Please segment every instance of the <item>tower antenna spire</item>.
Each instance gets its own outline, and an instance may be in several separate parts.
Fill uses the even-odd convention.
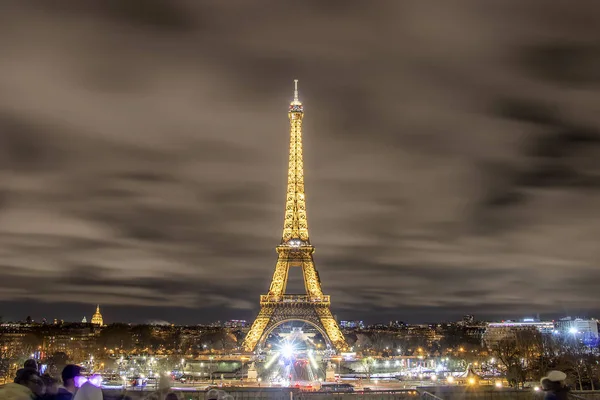
[[[298,86],[298,79],[295,79],[294,82],[294,101],[297,102],[299,101]]]

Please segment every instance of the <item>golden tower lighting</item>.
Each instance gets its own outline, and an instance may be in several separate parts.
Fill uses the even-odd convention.
[[[95,325],[102,326],[103,324],[103,318],[100,312],[100,309],[98,304],[97,307],[96,311],[92,317],[91,322],[91,323]]]
[[[344,337],[331,313],[330,306],[330,297],[322,292],[320,279],[313,260],[314,248],[309,241],[304,183],[302,137],[303,106],[299,99],[297,81],[295,79],[294,97],[289,107],[288,116],[290,123],[290,138],[288,176],[283,233],[280,245],[276,247],[278,258],[268,294],[260,296],[261,309],[244,341],[243,347],[245,351],[252,351],[263,342],[267,335],[280,324],[289,321],[304,321],[316,327],[333,348],[339,351],[345,350],[347,345]],[[302,268],[306,294],[285,294],[289,270],[292,266]]]

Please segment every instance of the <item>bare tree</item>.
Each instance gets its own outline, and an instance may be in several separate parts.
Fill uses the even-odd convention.
[[[518,387],[524,382],[525,378],[524,368],[521,355],[522,354],[517,341],[515,337],[508,337],[500,340],[491,348],[495,356],[505,368],[506,372],[506,378],[511,385],[511,386]]]
[[[375,363],[375,360],[371,357],[364,357],[361,361],[361,366],[362,372],[364,372],[366,376],[366,377],[370,382],[372,370]]]

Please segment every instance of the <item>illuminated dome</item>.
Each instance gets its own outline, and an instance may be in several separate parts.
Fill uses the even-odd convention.
[[[98,304],[97,307],[96,311],[91,320],[91,323],[95,325],[102,326],[103,324],[103,318],[100,312],[100,309]]]

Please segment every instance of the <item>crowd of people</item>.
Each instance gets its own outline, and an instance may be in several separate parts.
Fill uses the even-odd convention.
[[[81,385],[77,384],[78,377],[82,376],[83,368],[76,365],[68,365],[63,368],[61,375],[62,382],[54,378],[47,374],[40,374],[36,360],[27,360],[24,364],[23,368],[17,370],[14,382],[3,385],[0,389],[0,399],[5,400],[103,400],[102,390],[90,382],[85,382],[81,381]]]
[[[83,376],[84,370],[81,366],[71,364],[64,367],[61,373],[61,382],[48,374],[40,374],[36,360],[27,360],[22,368],[17,371],[13,382],[0,386],[0,400],[105,400],[99,381],[95,382],[93,377],[87,378]],[[171,379],[167,376],[162,376],[157,390],[145,396],[144,400],[181,400],[179,395],[171,389]],[[206,395],[206,400],[233,400],[233,397],[221,390],[212,389]],[[131,400],[127,395],[118,396],[119,400]]]

